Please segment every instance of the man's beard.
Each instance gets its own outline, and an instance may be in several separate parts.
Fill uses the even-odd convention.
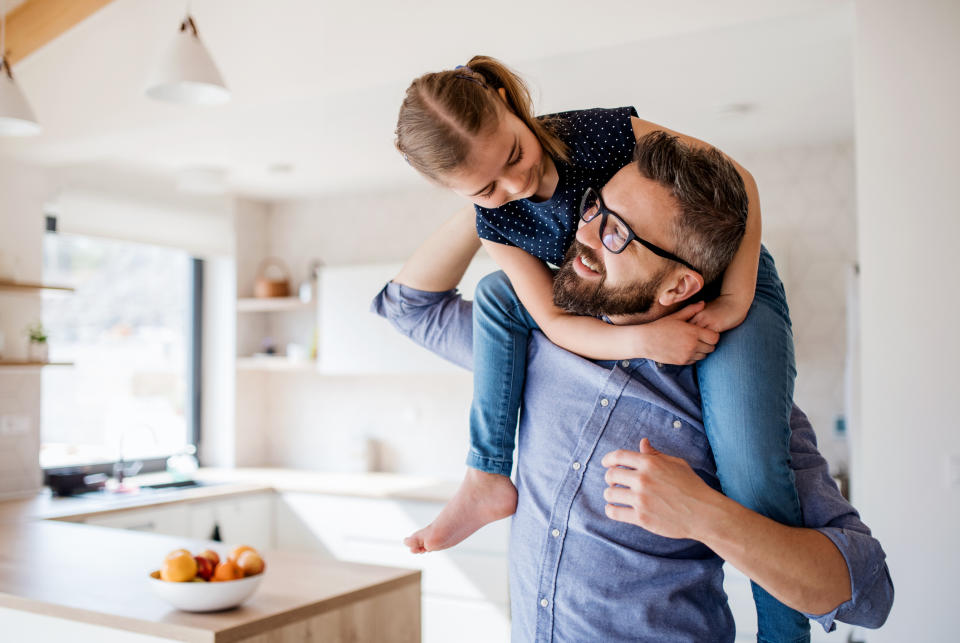
[[[566,253],[563,264],[555,276],[553,283],[554,303],[571,313],[596,317],[603,316],[642,314],[648,312],[657,300],[657,295],[662,282],[668,271],[664,269],[647,282],[639,282],[624,286],[608,288],[604,286],[606,277],[605,268],[592,250],[575,240]],[[585,256],[592,265],[601,266],[601,279],[595,282],[584,280],[577,275],[572,264],[580,255]]]

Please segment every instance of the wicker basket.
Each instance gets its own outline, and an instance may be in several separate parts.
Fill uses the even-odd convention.
[[[254,296],[258,298],[287,297],[290,293],[290,273],[288,267],[281,259],[274,257],[268,257],[261,262],[258,268],[254,286]],[[277,268],[280,272],[281,278],[271,278],[267,276],[267,271],[272,267]]]

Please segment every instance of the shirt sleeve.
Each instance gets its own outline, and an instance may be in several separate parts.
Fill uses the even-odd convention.
[[[468,370],[472,370],[473,359],[472,346],[472,302],[464,300],[458,290],[432,292],[419,290],[389,281],[371,302],[371,312],[385,318],[402,334],[439,356]]]
[[[806,614],[810,618],[818,622],[828,632],[835,629],[834,620],[869,628],[879,628],[885,621],[892,606],[894,591],[884,551],[867,526],[862,522],[858,513],[841,494],[829,473],[827,463],[817,449],[816,436],[805,414],[794,406],[791,418],[791,457],[805,526],[820,531],[837,547],[846,562],[850,574],[851,598],[826,614]]]
[[[476,227],[479,239],[487,240],[505,245],[514,246],[517,245],[509,240],[495,225],[494,220],[502,216],[494,209],[484,208],[474,204],[476,215]]]

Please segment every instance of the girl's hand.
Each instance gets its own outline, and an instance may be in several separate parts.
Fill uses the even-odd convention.
[[[688,306],[672,314],[650,323],[634,326],[638,341],[636,354],[661,363],[680,365],[689,365],[704,358],[715,349],[715,345],[719,340],[719,333],[711,329],[691,323],[692,318],[703,311],[704,303],[700,302]]]
[[[745,302],[732,295],[721,295],[714,300],[706,304],[705,308],[690,319],[692,324],[718,332],[722,332],[740,325],[745,319],[752,300]]]

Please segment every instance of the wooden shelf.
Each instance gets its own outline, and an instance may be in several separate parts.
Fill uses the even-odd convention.
[[[237,302],[237,312],[275,312],[305,310],[310,309],[316,306],[316,302],[312,301],[305,302],[297,297],[279,297],[275,298],[240,298]]]
[[[284,356],[272,356],[270,357],[237,357],[236,364],[238,369],[243,370],[275,371],[298,372],[317,372],[317,364],[315,360],[299,361],[293,361]]]
[[[49,366],[72,366],[75,364],[71,362],[47,362],[25,361],[16,361],[4,360],[0,362],[0,368],[33,368]]]
[[[5,280],[0,280],[0,291],[26,293],[41,292],[63,294],[72,293],[75,289],[71,287],[53,286],[41,284],[22,282],[17,282]]]

